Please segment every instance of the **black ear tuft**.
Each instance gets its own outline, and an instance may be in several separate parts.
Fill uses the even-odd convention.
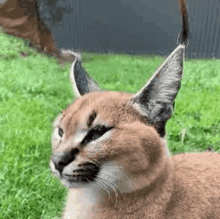
[[[188,20],[187,7],[186,0],[179,0],[180,11],[182,19],[182,25],[181,40],[181,44],[186,44],[187,42],[188,37],[189,33],[189,25]]]

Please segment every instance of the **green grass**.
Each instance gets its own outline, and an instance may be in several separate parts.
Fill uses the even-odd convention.
[[[59,112],[66,108],[74,99],[69,76],[70,65],[60,66],[55,58],[39,54],[33,49],[27,47],[25,41],[16,38],[2,33],[0,37],[0,153],[0,218],[9,219],[14,218],[18,219],[55,218],[61,213],[66,191],[50,173],[49,164],[51,149],[50,143],[52,122]],[[176,153],[206,150],[207,146],[212,148],[220,152],[220,60],[186,60],[184,68],[185,72],[181,89],[176,99],[175,112],[167,124],[167,137],[171,153]],[[103,89],[109,90],[126,91],[134,93],[139,90],[164,59],[156,56],[135,56],[122,54],[118,55],[114,54],[102,55],[90,53],[83,53],[84,66],[90,73]],[[23,57],[20,52],[24,52],[28,55]]]

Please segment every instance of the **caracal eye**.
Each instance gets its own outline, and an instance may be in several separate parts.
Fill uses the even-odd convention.
[[[54,137],[57,139],[62,139],[64,132],[62,128],[58,127],[55,128]]]
[[[63,131],[60,127],[58,130],[58,133],[61,138],[63,135]]]
[[[107,127],[102,125],[98,125],[94,127],[90,130],[81,143],[82,145],[86,145],[88,143],[97,139],[103,135],[111,129],[114,127]]]

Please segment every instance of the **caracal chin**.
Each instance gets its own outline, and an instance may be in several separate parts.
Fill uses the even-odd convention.
[[[207,152],[191,154],[181,154],[174,156],[170,156],[165,139],[165,124],[172,114],[175,98],[180,86],[183,70],[183,65],[185,46],[188,34],[187,12],[185,0],[180,0],[180,6],[183,26],[182,31],[182,41],[168,57],[144,87],[134,95],[120,92],[101,91],[98,85],[89,76],[81,65],[81,61],[76,57],[73,63],[70,74],[75,93],[78,97],[70,106],[59,115],[54,124],[54,133],[52,139],[53,148],[50,166],[52,171],[60,180],[63,185],[69,188],[69,192],[65,209],[63,215],[63,219],[202,219],[215,219],[220,218],[220,154]]]

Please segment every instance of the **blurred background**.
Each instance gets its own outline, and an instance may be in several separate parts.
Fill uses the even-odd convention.
[[[4,4],[0,9],[0,23],[5,29],[8,32],[15,35],[15,28],[19,33],[19,28],[24,32],[19,34],[27,38],[35,25],[35,32],[38,32],[38,41],[36,36],[31,39],[32,43],[40,45],[46,52],[51,53],[61,48],[68,49],[70,48],[76,51],[81,51],[105,53],[113,52],[118,53],[167,55],[174,49],[178,42],[178,36],[181,30],[181,21],[179,9],[178,0],[156,0],[152,1],[148,0],[81,0],[11,0],[0,0]],[[220,37],[219,0],[188,0],[190,32],[186,57],[193,58],[220,58],[219,41]],[[26,22],[25,27],[20,26]],[[17,22],[15,26],[11,24]]]

